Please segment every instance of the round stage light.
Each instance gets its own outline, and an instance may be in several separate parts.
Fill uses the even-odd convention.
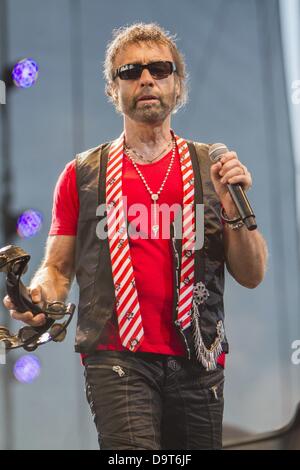
[[[18,382],[26,384],[31,383],[36,380],[40,373],[41,369],[41,365],[39,360],[36,356],[32,355],[27,355],[25,356],[21,356],[15,363],[13,372],[16,379]]]
[[[38,65],[34,60],[29,58],[25,58],[17,63],[14,67],[12,73],[12,78],[16,86],[22,88],[28,88],[34,85],[38,77]]]
[[[22,213],[18,219],[17,224],[17,229],[18,235],[22,238],[30,238],[36,235],[40,230],[42,226],[42,215],[40,212],[30,209]]]

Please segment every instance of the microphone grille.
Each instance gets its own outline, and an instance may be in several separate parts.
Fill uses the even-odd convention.
[[[219,159],[221,155],[229,151],[226,145],[222,143],[214,143],[216,144],[212,144],[209,149],[209,157],[212,162],[216,163]]]

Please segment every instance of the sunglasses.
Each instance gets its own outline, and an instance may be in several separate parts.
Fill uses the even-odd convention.
[[[169,61],[157,61],[146,64],[141,64],[137,63],[124,65],[118,68],[115,73],[114,78],[118,77],[122,80],[136,80],[140,78],[144,69],[148,70],[153,78],[157,80],[163,79],[167,77],[176,71],[176,66],[173,62]]]

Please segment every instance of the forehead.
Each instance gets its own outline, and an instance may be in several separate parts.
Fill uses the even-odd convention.
[[[165,60],[173,61],[173,57],[168,47],[169,46],[158,44],[139,43],[141,44],[132,44],[128,45],[118,53],[115,59],[115,67],[118,67],[124,64],[133,63],[146,63],[154,61]]]

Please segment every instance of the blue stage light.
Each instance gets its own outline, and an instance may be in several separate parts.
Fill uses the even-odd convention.
[[[15,378],[20,382],[26,384],[31,383],[36,380],[40,373],[41,369],[41,365],[39,360],[36,356],[32,355],[27,355],[25,356],[21,356],[16,362],[14,366],[14,370],[13,370]]]
[[[18,219],[17,224],[17,229],[18,235],[22,238],[29,238],[35,236],[40,230],[42,226],[42,214],[39,212],[31,209],[22,213]]]
[[[33,59],[27,58],[18,62],[14,67],[12,73],[12,77],[14,82],[17,87],[26,88],[30,87],[35,84],[38,77],[38,65]]]

